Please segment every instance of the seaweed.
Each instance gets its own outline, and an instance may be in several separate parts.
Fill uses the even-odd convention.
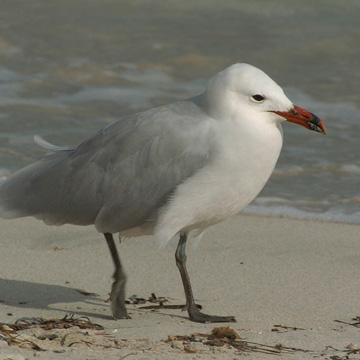
[[[268,345],[255,342],[251,342],[241,338],[235,330],[229,327],[215,327],[210,334],[204,333],[194,333],[190,335],[180,336],[168,336],[166,342],[177,341],[182,341],[184,344],[184,350],[189,353],[187,345],[193,342],[200,342],[208,346],[220,347],[224,346],[231,347],[241,352],[255,352],[273,355],[292,354],[298,352],[302,352],[307,353],[312,351],[291,347],[285,346],[279,343],[275,345]],[[191,353],[195,351],[191,349]]]

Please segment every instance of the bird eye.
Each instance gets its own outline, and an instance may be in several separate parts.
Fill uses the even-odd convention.
[[[259,94],[256,94],[252,96],[252,100],[253,99],[258,102],[260,102],[264,100],[265,98],[264,96]]]

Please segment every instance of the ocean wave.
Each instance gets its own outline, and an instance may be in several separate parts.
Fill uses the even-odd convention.
[[[335,222],[356,224],[360,224],[360,211],[354,212],[352,214],[348,214],[337,212],[330,210],[322,212],[310,212],[294,208],[286,205],[270,206],[249,205],[241,212],[245,214],[268,216],[277,217],[310,220],[328,222]]]

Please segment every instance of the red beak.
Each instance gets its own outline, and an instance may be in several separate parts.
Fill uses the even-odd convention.
[[[320,133],[326,135],[326,130],[325,126],[321,120],[315,115],[306,110],[305,110],[295,105],[293,106],[295,107],[287,112],[283,111],[271,111],[284,118],[288,121],[301,125],[309,129]]]

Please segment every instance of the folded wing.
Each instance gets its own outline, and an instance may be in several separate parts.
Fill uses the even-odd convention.
[[[74,149],[55,150],[36,162],[15,173],[0,186],[0,216],[7,218],[34,216],[49,224],[60,225],[66,223],[82,225],[95,224],[99,231],[113,233],[139,226],[156,218],[158,212],[178,185],[193,174],[209,160],[211,143],[208,134],[209,130],[208,119],[199,107],[192,101],[184,101],[124,118],[110,125]]]

